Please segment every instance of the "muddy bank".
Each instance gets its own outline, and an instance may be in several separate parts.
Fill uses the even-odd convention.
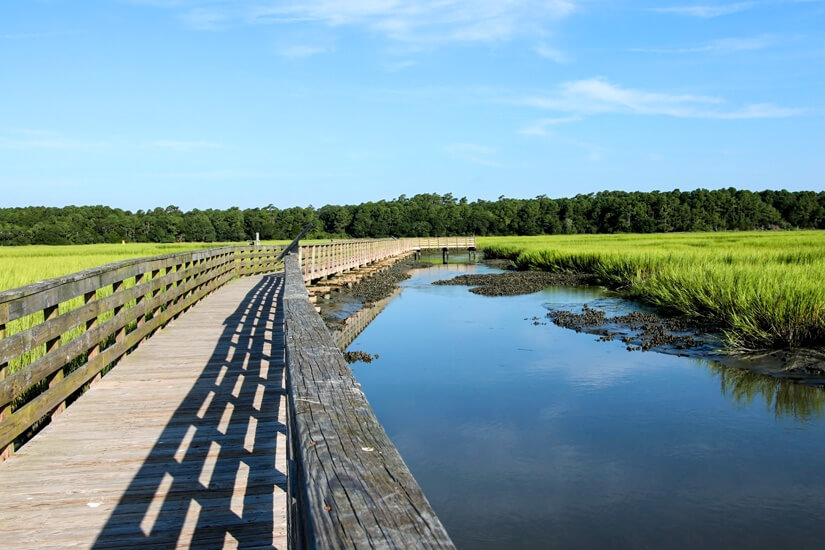
[[[470,292],[487,296],[509,296],[536,293],[549,286],[577,286],[594,284],[594,278],[588,275],[571,273],[554,273],[535,271],[516,271],[499,274],[462,275],[449,280],[442,280],[433,282],[434,285],[453,285],[470,286]]]
[[[392,295],[398,287],[398,283],[411,277],[407,272],[411,269],[429,267],[433,265],[407,258],[396,263],[384,270],[373,274],[357,282],[350,288],[344,288],[329,294],[327,298],[317,303],[321,309],[320,313],[328,329],[332,331],[340,330],[346,318],[354,314],[365,306],[378,302]]]
[[[733,353],[725,351],[719,327],[687,318],[662,315],[654,311],[635,311],[625,314],[609,316],[604,310],[594,308],[584,303],[579,313],[566,308],[552,309],[546,315],[556,326],[599,336],[596,340],[602,342],[621,340],[629,351],[650,351],[711,360],[729,366],[749,370],[779,378],[789,379],[812,386],[825,386],[825,351],[814,349],[780,350],[769,350],[759,353]]]
[[[672,352],[707,347],[710,343],[707,335],[715,331],[713,327],[683,318],[666,317],[650,312],[635,311],[627,314],[608,317],[605,311],[594,309],[584,303],[581,314],[566,310],[555,310],[547,313],[547,317],[558,326],[579,332],[583,331],[600,336],[599,341],[611,341],[619,338],[625,345],[628,351],[648,351],[654,349],[659,351]]]
[[[391,295],[395,290],[399,282],[409,279],[410,275],[407,273],[410,269],[428,267],[432,265],[411,259],[406,259],[398,262],[383,271],[372,275],[358,282],[350,289],[340,291],[339,294],[344,294],[349,293],[355,298],[359,299],[365,305],[379,301]]]
[[[654,308],[646,307],[617,295],[595,305],[546,305],[549,311],[544,318],[536,317],[524,319],[535,325],[544,325],[550,322],[563,328],[595,335],[599,342],[621,341],[628,351],[649,351],[707,359],[781,378],[788,378],[809,385],[822,386],[825,382],[825,350],[809,349],[787,350],[768,350],[758,353],[733,353],[726,351],[720,326],[687,318],[666,315]],[[462,275],[446,281],[437,281],[432,284],[470,286],[470,292],[488,296],[507,296],[537,292],[548,286],[577,286],[598,284],[594,277],[584,274],[577,274],[518,271],[499,274],[477,275]]]

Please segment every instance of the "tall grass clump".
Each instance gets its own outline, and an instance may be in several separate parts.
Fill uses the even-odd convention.
[[[624,291],[629,296],[683,315],[717,324],[722,329],[731,350],[811,347],[825,345],[825,286],[821,282],[825,269],[825,231],[635,235],[588,235],[482,239],[481,248],[489,257],[506,257],[512,259],[518,268],[591,273],[607,286]]]

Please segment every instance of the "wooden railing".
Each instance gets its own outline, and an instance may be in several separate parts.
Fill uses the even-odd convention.
[[[299,261],[305,281],[314,280],[371,263],[385,258],[418,250],[433,249],[476,249],[475,237],[442,237],[434,238],[373,239],[369,240],[351,240],[300,246]]]
[[[363,392],[320,317],[308,300],[302,268],[294,254],[285,257],[285,288],[283,297],[286,341],[289,449],[290,453],[288,526],[291,548],[453,548],[452,542],[411,473],[375,416]]]
[[[121,357],[158,329],[235,276],[273,271],[277,267],[273,261],[282,247],[225,247],[154,257],[123,261],[32,284],[0,293],[0,458],[5,458],[14,450],[14,442],[22,443],[94,382]]]
[[[0,293],[0,460],[7,458],[17,444],[24,442],[97,380],[121,357],[168,322],[234,277],[272,272],[283,268],[277,260],[283,246],[242,246],[216,248],[119,262],[32,284]],[[322,277],[419,248],[475,246],[474,239],[451,238],[447,239],[393,239],[335,242],[301,247],[305,280]]]

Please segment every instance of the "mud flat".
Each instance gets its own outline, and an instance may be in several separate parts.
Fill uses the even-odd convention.
[[[536,325],[547,324],[546,320],[560,327],[598,336],[597,341],[604,342],[620,340],[628,351],[654,351],[667,354],[707,359],[777,377],[789,379],[813,386],[825,386],[825,350],[814,349],[770,350],[747,353],[725,352],[722,333],[718,326],[687,318],[667,315],[654,308],[646,308],[617,294],[596,304],[545,304],[548,312],[544,318],[538,316],[526,319]],[[523,271],[497,274],[465,275],[432,283],[438,285],[457,285],[470,286],[470,292],[487,296],[510,296],[538,292],[549,286],[572,286],[595,285],[595,278],[587,274]]]
[[[376,270],[351,284],[337,286],[335,290],[324,295],[322,300],[316,302],[321,316],[339,348],[344,351],[363,329],[384,309],[399,290],[398,283],[411,277],[406,271],[416,268],[431,267],[432,264],[423,263],[407,257]],[[363,351],[351,351],[344,354],[346,360],[351,363],[358,361],[368,363],[379,357]]]
[[[537,292],[548,286],[576,286],[594,284],[593,277],[584,274],[562,273],[554,273],[534,271],[526,271],[520,272],[516,271],[498,274],[462,275],[449,280],[434,281],[434,285],[453,285],[470,286],[470,292],[487,296],[512,296]]]

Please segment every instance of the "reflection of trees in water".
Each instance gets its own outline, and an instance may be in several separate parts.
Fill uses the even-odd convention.
[[[822,417],[825,410],[825,393],[822,389],[801,384],[788,379],[778,378],[739,368],[729,367],[716,363],[704,363],[712,372],[720,378],[722,394],[741,405],[748,405],[759,397],[768,409],[773,411],[776,417],[792,417],[804,421]]]

